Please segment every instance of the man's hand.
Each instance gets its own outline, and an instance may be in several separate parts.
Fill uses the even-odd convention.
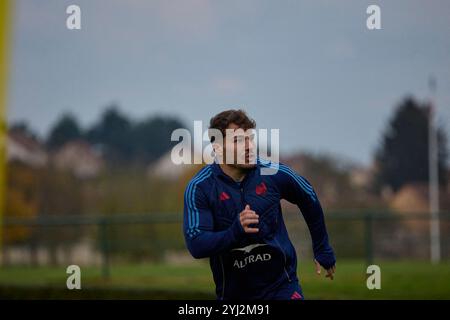
[[[334,279],[334,275],[336,268],[336,266],[335,265],[325,271],[327,271],[326,277],[330,278],[332,280]],[[321,273],[321,268],[322,268],[320,264],[317,260],[314,260],[316,269],[316,272],[319,276]]]
[[[240,222],[243,228],[246,233],[255,233],[259,232],[259,228],[254,228],[248,226],[250,225],[259,223],[259,216],[254,212],[256,211],[251,210],[249,205],[247,204],[244,209],[240,214]]]

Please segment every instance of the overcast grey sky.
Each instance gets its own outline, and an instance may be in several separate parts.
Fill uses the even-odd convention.
[[[46,134],[51,124],[65,111],[70,111],[79,118],[83,127],[92,124],[109,103],[116,102],[124,112],[137,119],[156,113],[177,115],[187,123],[197,120],[207,122],[212,115],[226,108],[243,107],[257,122],[259,128],[280,128],[281,148],[284,153],[304,150],[336,153],[363,163],[369,163],[382,131],[396,104],[409,94],[421,99],[428,99],[427,78],[433,73],[438,81],[437,98],[440,122],[449,130],[450,114],[450,1],[346,1],[180,0],[174,1],[64,0],[15,0],[14,28],[8,117],[9,121],[25,120],[41,135]],[[81,8],[82,30],[67,30],[66,25],[66,6],[77,3]],[[366,27],[366,8],[371,4],[380,5],[382,30],[369,31]]]

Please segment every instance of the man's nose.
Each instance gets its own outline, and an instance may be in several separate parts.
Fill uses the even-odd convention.
[[[254,145],[255,146],[253,141],[251,139],[247,139],[246,142],[245,146],[245,150],[248,151],[254,149]]]

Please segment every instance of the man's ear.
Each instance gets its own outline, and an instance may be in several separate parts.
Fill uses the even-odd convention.
[[[221,144],[217,143],[213,143],[212,145],[215,155],[216,158],[219,163],[223,163],[223,153],[224,155],[223,146]]]
[[[218,143],[212,143],[212,147],[216,155],[222,155],[223,153],[223,147]]]

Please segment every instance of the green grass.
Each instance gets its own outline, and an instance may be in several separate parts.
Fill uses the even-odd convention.
[[[332,281],[316,275],[312,269],[305,264],[300,265],[299,273],[306,298],[315,299],[450,299],[450,265],[448,262],[437,265],[432,265],[427,262],[408,261],[396,262],[377,262],[381,269],[381,290],[371,290],[367,289],[366,282],[367,277],[365,264],[361,262],[350,261],[348,262],[342,262],[337,265],[337,273],[335,279]]]
[[[207,260],[202,263],[180,266],[161,264],[115,265],[111,268],[110,278],[106,279],[102,277],[100,268],[81,266],[82,272],[81,282],[82,290],[66,290],[67,275],[64,267],[0,267],[0,298],[107,298],[156,299],[214,299],[214,284]],[[395,262],[387,261],[377,262],[381,269],[381,290],[368,290],[366,286],[366,270],[363,261],[340,261],[337,267],[337,273],[334,281],[315,275],[313,264],[302,260],[299,267],[300,281],[307,299],[450,299],[450,262],[442,263],[438,265],[432,265],[427,262],[409,261]]]

